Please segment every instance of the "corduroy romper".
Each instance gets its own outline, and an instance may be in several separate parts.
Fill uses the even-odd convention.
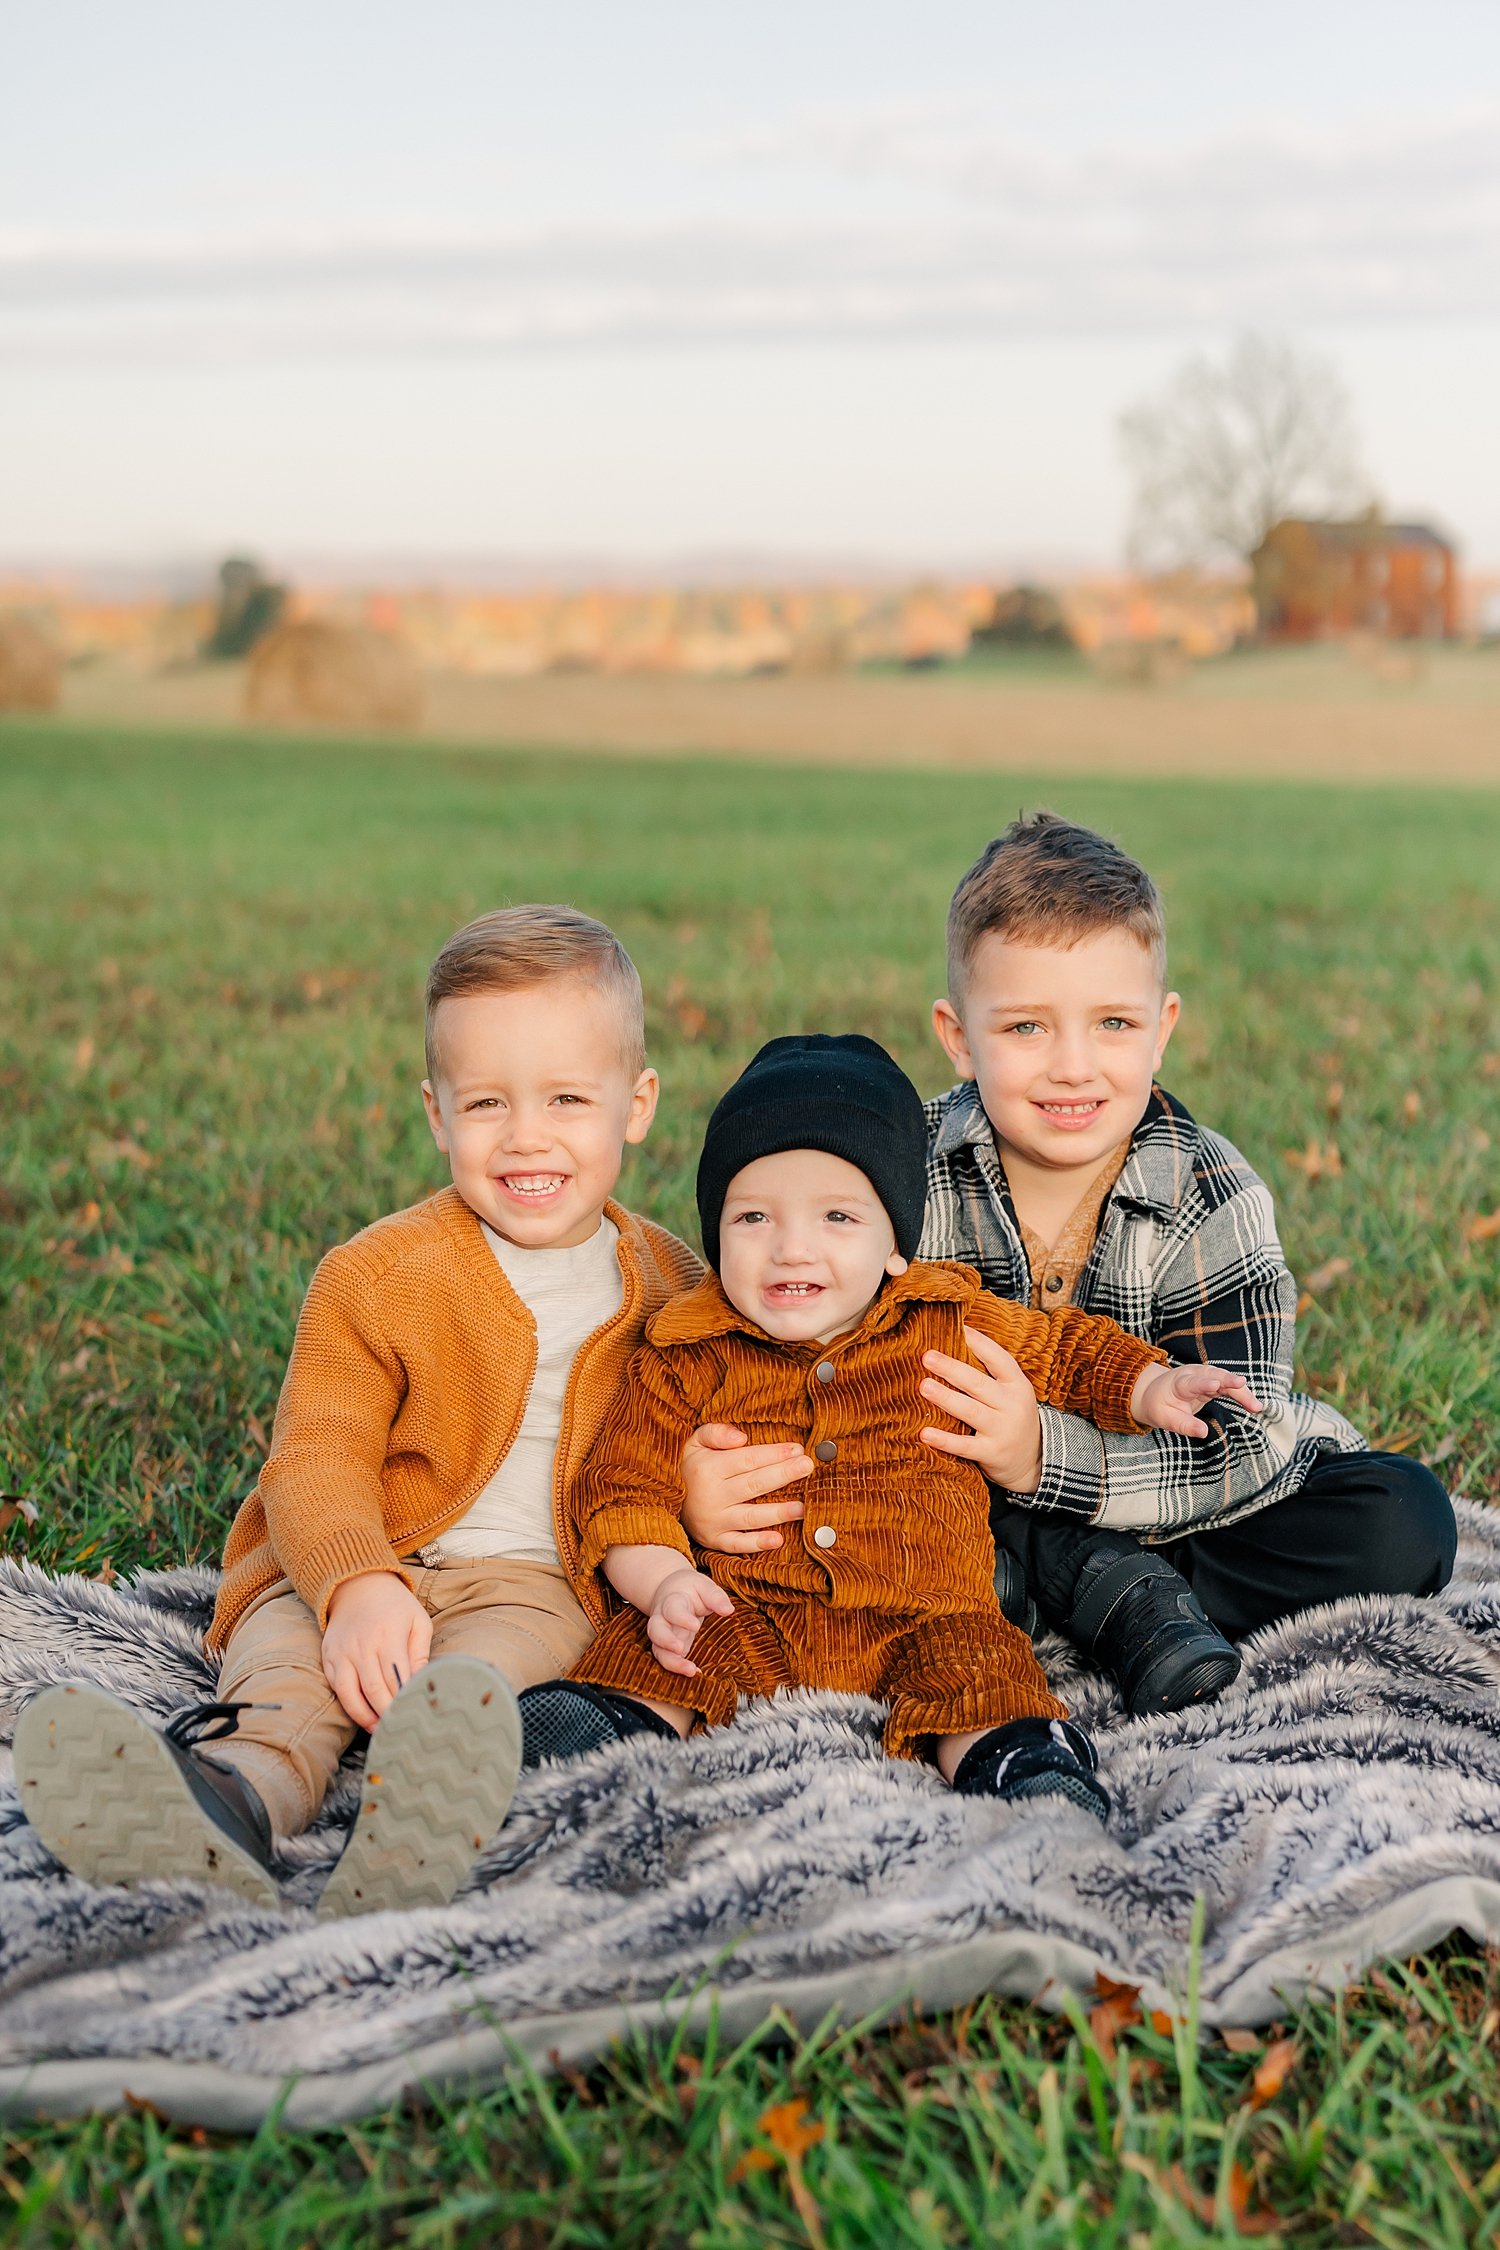
[[[922,1261],[886,1284],[858,1327],[827,1345],[777,1342],[734,1307],[713,1275],[657,1312],[572,1494],[586,1608],[615,1611],[569,1676],[586,1683],[684,1707],[709,1727],[729,1721],[740,1698],[794,1685],[865,1693],[890,1704],[885,1747],[895,1755],[923,1755],[935,1737],[985,1728],[1027,1715],[1062,1717],[1026,1636],[1003,1618],[994,1590],[988,1487],[979,1467],[924,1445],[923,1426],[958,1428],[920,1396],[927,1350],[967,1359],[965,1324],[1010,1350],[1044,1403],[1120,1432],[1136,1429],[1128,1404],[1140,1372],[1167,1357],[1101,1316],[1033,1310],[989,1296],[970,1267]],[[799,1441],[818,1465],[798,1488],[806,1504],[803,1520],[783,1526],[782,1547],[749,1555],[694,1551],[680,1524],[682,1447],[699,1425],[732,1422],[754,1443]],[[689,1651],[699,1675],[688,1679],[657,1664],[640,1611],[621,1607],[600,1569],[607,1549],[623,1545],[674,1546],[736,1599],[734,1615],[702,1623]]]

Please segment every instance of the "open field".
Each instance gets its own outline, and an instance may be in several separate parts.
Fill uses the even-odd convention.
[[[508,743],[658,752],[702,751],[868,766],[932,764],[962,769],[1080,774],[1420,781],[1487,786],[1500,782],[1500,650],[1439,649],[1378,659],[1384,666],[1416,663],[1418,677],[1395,681],[1336,647],[1239,655],[1203,665],[1169,685],[1142,688],[1094,676],[1077,663],[1020,657],[977,659],[934,673],[722,680],[547,675],[511,680],[441,675],[430,679],[422,740],[451,743]],[[78,720],[147,727],[233,725],[242,709],[243,669],[228,665],[149,677],[104,664],[74,668],[66,679],[65,714]]]
[[[38,1509],[3,1532],[8,1551],[91,1574],[212,1556],[260,1457],[302,1288],[320,1249],[440,1179],[419,1106],[421,976],[437,943],[469,913],[511,898],[565,896],[611,919],[641,963],[665,1094],[661,1122],[625,1177],[627,1199],[687,1232],[695,1141],[710,1102],[760,1038],[788,1028],[864,1029],[886,1040],[929,1091],[944,1081],[925,1015],[940,978],[942,912],[954,877],[1019,804],[1047,801],[1120,834],[1163,878],[1186,1014],[1163,1079],[1249,1152],[1276,1190],[1292,1263],[1310,1280],[1301,1369],[1381,1443],[1422,1452],[1468,1492],[1500,1500],[1500,1229],[1481,1223],[1500,1209],[1500,800],[1489,794],[1081,776],[1030,731],[1006,777],[453,750],[112,731],[71,724],[0,724],[0,922],[3,926],[0,1481]],[[589,2076],[397,2110],[358,2129],[233,2142],[165,2129],[149,2114],[10,2132],[0,2170],[7,2238],[21,2245],[606,2245],[1148,2246],[1232,2241],[1236,2202],[1274,2239],[1303,2244],[1500,2244],[1500,1954],[1459,1949],[1372,1977],[1339,2007],[1309,2009],[1250,2101],[1259,2054],[1137,2026],[1102,2048],[1087,2025],[993,2004],[931,2024],[788,2040],[773,2026],[732,2056],[643,2044]],[[1141,696],[1140,713],[1276,713],[1245,689]],[[756,2122],[791,2099],[823,2133],[790,2170]],[[942,701],[961,681],[747,682],[744,691],[889,688]],[[1406,753],[1442,715],[1435,680],[1414,691]],[[1351,696],[1337,711],[1367,728],[1397,706]],[[1500,704],[1457,704],[1463,723],[1500,733]],[[580,680],[536,684],[539,693],[638,686]]]

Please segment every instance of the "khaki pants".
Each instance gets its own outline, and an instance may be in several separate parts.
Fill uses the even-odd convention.
[[[313,1821],[342,1755],[357,1730],[330,1689],[321,1665],[321,1634],[314,1614],[284,1582],[261,1595],[238,1620],[226,1647],[217,1694],[220,1699],[280,1706],[241,1712],[235,1735],[204,1745],[205,1755],[235,1766],[261,1797],[277,1836],[294,1836]],[[431,1656],[461,1654],[490,1662],[516,1691],[566,1673],[591,1639],[591,1630],[561,1568],[501,1557],[413,1569],[413,1590],[433,1621]]]

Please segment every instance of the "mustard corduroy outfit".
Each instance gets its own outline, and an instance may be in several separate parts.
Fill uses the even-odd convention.
[[[1128,1403],[1141,1372],[1166,1356],[1106,1319],[1069,1310],[1050,1315],[989,1296],[970,1267],[927,1261],[888,1281],[858,1327],[827,1345],[778,1343],[732,1305],[713,1275],[657,1313],[571,1497],[580,1600],[615,1612],[570,1674],[582,1682],[691,1709],[703,1725],[725,1724],[741,1697],[793,1684],[870,1694],[890,1704],[885,1746],[895,1755],[920,1755],[933,1737],[994,1726],[1025,1715],[1062,1717],[1026,1636],[1004,1620],[994,1590],[988,1487],[978,1466],[932,1451],[918,1435],[925,1425],[959,1429],[921,1398],[925,1351],[966,1358],[965,1324],[1010,1350],[1043,1402],[1115,1430],[1134,1430]],[[799,1441],[818,1465],[800,1486],[805,1517],[784,1527],[781,1548],[749,1555],[694,1551],[680,1523],[682,1446],[695,1428],[712,1420],[735,1424],[753,1443]],[[639,1610],[620,1607],[600,1568],[607,1549],[624,1545],[674,1546],[736,1599],[734,1616],[702,1623],[689,1651],[699,1676],[685,1679],[656,1663]]]
[[[404,1561],[465,1514],[510,1449],[522,1419],[536,1359],[536,1326],[491,1253],[476,1215],[451,1185],[408,1210],[384,1218],[326,1255],[316,1270],[300,1317],[264,1469],[230,1529],[209,1645],[221,1649],[246,1609],[280,1581],[288,1581],[324,1629],[331,1595],[341,1582],[367,1571],[396,1571],[410,1587],[418,1571]],[[562,1565],[575,1582],[583,1576],[567,1497],[651,1315],[702,1273],[699,1258],[671,1234],[609,1201],[623,1283],[620,1309],[580,1349],[568,1384],[554,1478],[554,1522]]]

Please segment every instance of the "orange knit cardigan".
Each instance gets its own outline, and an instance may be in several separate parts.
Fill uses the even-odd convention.
[[[581,1478],[569,1491],[571,1572],[581,1604],[597,1623],[618,1606],[600,1568],[611,1545],[675,1546],[733,1595],[754,1603],[813,1597],[837,1608],[925,1613],[994,1609],[988,1486],[975,1463],[934,1451],[919,1438],[922,1426],[961,1428],[922,1399],[923,1353],[935,1349],[965,1360],[965,1325],[1000,1343],[1015,1357],[1042,1402],[1118,1431],[1135,1430],[1129,1404],[1139,1374],[1168,1356],[1105,1318],[1068,1307],[1050,1314],[991,1296],[973,1268],[926,1260],[887,1282],[857,1328],[826,1345],[777,1343],[732,1304],[713,1275],[655,1315]],[[782,1547],[757,1554],[695,1553],[681,1525],[681,1448],[693,1429],[712,1420],[733,1423],[754,1443],[798,1441],[813,1455],[816,1470],[794,1489],[805,1504],[804,1520],[785,1526]]]
[[[468,1510],[507,1453],[519,1429],[536,1362],[536,1325],[495,1259],[474,1212],[451,1186],[409,1209],[382,1219],[327,1255],[316,1270],[300,1317],[265,1467],[231,1527],[209,1645],[221,1648],[251,1600],[286,1578],[324,1626],[330,1597],[342,1581],[370,1570],[392,1570],[412,1582],[400,1560],[439,1535]],[[554,1479],[554,1522],[563,1566],[576,1578],[580,1564],[567,1496],[652,1314],[702,1273],[701,1260],[674,1236],[611,1202],[604,1208],[618,1230],[624,1296],[617,1312],[581,1347],[567,1385]]]

